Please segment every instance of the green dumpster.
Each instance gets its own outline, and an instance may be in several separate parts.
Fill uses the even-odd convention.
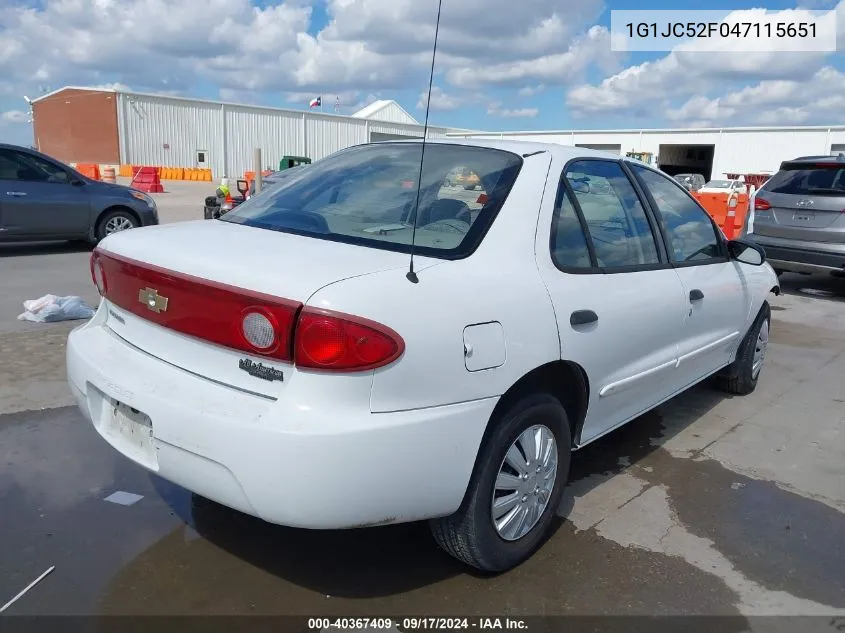
[[[310,158],[297,156],[283,156],[279,164],[279,171],[302,165],[306,165],[312,162]]]

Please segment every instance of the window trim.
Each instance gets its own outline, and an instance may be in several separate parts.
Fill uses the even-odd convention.
[[[727,244],[727,240],[713,218],[693,196],[679,183],[665,174],[646,165],[642,165],[629,161],[624,161],[628,163],[626,167],[641,186],[655,215],[659,220],[659,229],[665,245],[668,261],[673,268],[682,268],[727,263],[731,260]],[[709,221],[722,255],[704,260],[699,260],[684,262],[677,262],[672,259],[670,246],[671,239],[666,228],[665,219],[647,185],[637,171],[642,170],[651,172],[671,183],[699,208]]]
[[[566,161],[561,170],[559,186],[555,199],[549,237],[549,253],[554,266],[562,272],[570,274],[614,274],[661,270],[672,268],[671,261],[668,256],[668,250],[663,242],[664,237],[647,201],[643,199],[643,193],[638,183],[631,178],[622,159],[587,156],[578,156]],[[625,266],[605,267],[598,266],[597,256],[590,231],[581,207],[566,175],[572,163],[595,162],[610,163],[618,165],[632,187],[642,208],[650,229],[659,261],[651,264],[637,264]],[[556,218],[555,213],[561,184],[563,185],[570,202],[573,206],[582,228],[591,260],[591,267],[587,268],[560,266],[554,258],[552,248]]]

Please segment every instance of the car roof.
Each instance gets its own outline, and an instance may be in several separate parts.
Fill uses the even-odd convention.
[[[804,162],[815,163],[836,163],[841,162],[845,165],[845,153],[840,152],[836,155],[827,155],[803,156],[790,160],[784,161],[784,163],[800,163]]]
[[[626,161],[649,167],[646,163],[611,152],[578,147],[556,143],[548,143],[533,141],[509,140],[490,138],[437,138],[426,140],[426,144],[446,144],[497,149],[524,156],[540,152],[547,152],[554,156],[567,160],[586,157],[609,158]],[[411,144],[423,142],[419,139],[400,140],[378,141],[372,144],[407,143]]]

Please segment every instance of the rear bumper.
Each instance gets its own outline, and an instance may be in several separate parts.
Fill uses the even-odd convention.
[[[747,235],[748,239],[764,247],[767,260],[774,269],[793,272],[812,273],[825,273],[838,272],[845,273],[845,245],[837,244],[810,242],[799,242],[757,235],[752,233]]]
[[[373,414],[368,411],[344,411],[325,397],[311,403],[288,397],[289,402],[275,401],[216,384],[156,359],[123,341],[96,318],[70,333],[67,357],[68,380],[79,407],[103,439],[123,455],[164,478],[206,498],[273,523],[306,528],[333,529],[412,521],[449,515],[458,509],[468,484],[486,424],[495,405],[495,398],[467,403],[403,412]],[[118,401],[148,415],[153,424],[153,450],[145,453],[110,428],[111,412]]]

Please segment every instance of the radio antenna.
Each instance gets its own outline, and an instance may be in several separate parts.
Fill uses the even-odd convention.
[[[412,239],[410,247],[410,266],[406,278],[413,283],[418,283],[419,279],[414,270],[414,261],[415,237],[417,226],[418,213],[421,191],[421,185],[429,117],[437,43],[438,38],[442,4],[442,0],[438,0],[438,8],[430,73],[430,77],[426,107],[424,127],[424,133],[421,148],[421,156],[415,207],[412,234]]]

